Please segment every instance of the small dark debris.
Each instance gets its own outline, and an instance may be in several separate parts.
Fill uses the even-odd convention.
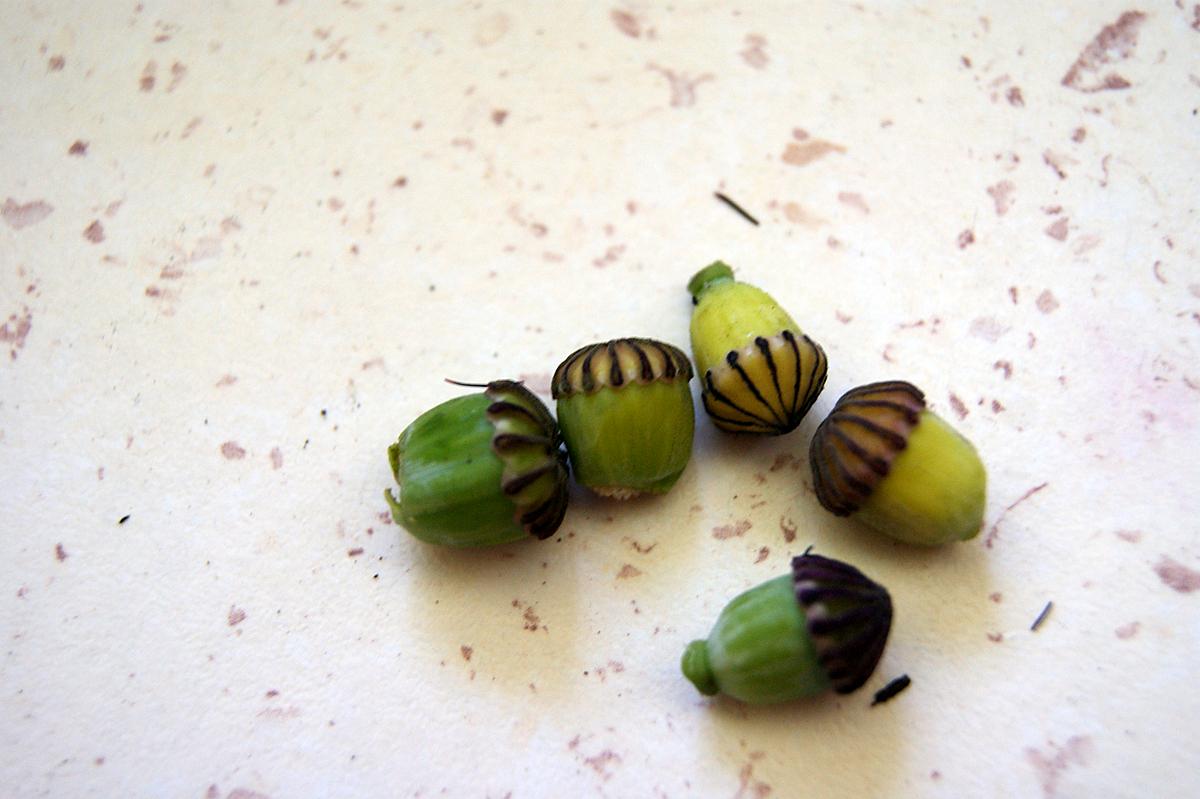
[[[117,521],[118,525],[123,525],[131,518],[131,514],[127,514],[123,516]]]
[[[875,693],[871,706],[885,703],[909,687],[911,680],[906,673],[894,679],[881,689]]]
[[[802,554],[802,556],[805,556],[809,554],[812,550],[814,546],[815,545],[810,544],[806,548]]]
[[[1031,631],[1037,631],[1047,618],[1053,607],[1053,601],[1048,601],[1045,606],[1033,622],[1030,628]]]
[[[729,197],[720,192],[714,192],[714,196],[719,200],[728,206],[745,219],[755,226],[759,226],[759,221]]]
[[[327,417],[327,409],[322,409],[320,412],[321,417]]]

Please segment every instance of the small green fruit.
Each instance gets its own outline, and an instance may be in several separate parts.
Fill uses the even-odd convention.
[[[781,435],[796,428],[823,388],[827,372],[827,358],[821,347],[801,331],[793,319],[764,291],[734,279],[731,267],[718,260],[693,276],[688,285],[694,304],[691,326],[691,342],[698,372],[702,375],[702,398],[705,410],[718,428],[731,432]]]
[[[429,543],[461,547],[499,544],[533,536],[541,540],[555,533],[564,516],[568,499],[566,456],[555,421],[543,403],[519,382],[503,380],[488,383],[484,392],[449,400],[419,416],[388,449],[388,459],[400,491],[398,497],[384,490],[395,521],[415,537]]]
[[[858,689],[869,678],[884,650],[892,619],[892,602],[886,590],[846,563],[808,553],[792,559],[792,573],[769,581],[736,597],[724,608],[707,639],[694,641],[685,649],[681,664],[684,675],[705,695],[723,693],[750,704],[778,703],[820,693],[831,687],[842,695]]]
[[[644,493],[665,493],[674,485],[690,459],[694,430],[694,407],[688,383],[693,375],[691,365],[683,351],[668,344],[644,338],[625,338],[586,346],[569,355],[558,367],[552,379],[552,395],[557,401],[557,414],[577,481],[602,496],[625,499]]]
[[[845,393],[816,431],[809,451],[817,497],[824,508],[841,517],[853,514],[873,528],[902,542],[929,546],[974,538],[982,527],[986,496],[986,472],[974,447],[941,418],[927,409],[923,393],[914,386],[901,380],[864,385]]]

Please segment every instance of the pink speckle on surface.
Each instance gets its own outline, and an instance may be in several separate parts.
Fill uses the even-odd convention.
[[[1041,313],[1050,314],[1060,307],[1060,304],[1050,290],[1047,289],[1040,293],[1036,301],[1036,306]]]
[[[235,627],[246,619],[247,615],[245,611],[235,606],[231,606],[228,612],[227,617],[228,626]]]
[[[81,140],[75,140],[70,146],[68,150],[68,154],[74,156],[86,156],[88,149],[88,143]]]
[[[1065,241],[1068,235],[1069,227],[1069,221],[1067,217],[1060,217],[1047,227],[1044,232],[1050,237],[1059,241]]]
[[[491,112],[491,119],[494,124],[498,126],[503,125],[507,118],[509,111],[502,109],[496,109]]]
[[[837,196],[838,201],[859,211],[864,214],[870,214],[870,208],[861,194],[850,192],[839,192]]]
[[[1130,88],[1130,82],[1114,72],[1103,73],[1106,66],[1129,58],[1136,47],[1139,28],[1146,18],[1145,14],[1139,11],[1128,11],[1121,14],[1117,21],[1103,28],[1084,49],[1061,80],[1062,85],[1086,93]]]
[[[818,139],[807,139],[802,142],[788,142],[781,157],[784,163],[796,166],[803,166],[831,154],[842,154],[846,152],[846,148],[838,144]]]
[[[237,376],[232,374],[226,373],[215,382],[214,387],[220,388],[234,385],[238,380]]]
[[[998,360],[993,365],[993,369],[1003,371],[1004,379],[1006,380],[1010,379],[1013,372],[1013,367],[1010,361],[1004,360]]]
[[[612,9],[610,12],[610,18],[615,27],[622,33],[632,38],[639,38],[641,35],[641,25],[639,19],[631,12],[620,9]]]
[[[1043,162],[1053,170],[1060,180],[1065,180],[1068,176],[1064,167],[1069,162],[1074,164],[1075,160],[1067,156],[1056,153],[1050,150],[1045,150],[1042,156]]]
[[[957,236],[957,245],[959,249],[964,249],[975,242],[975,237],[972,229],[965,229]]]
[[[1013,197],[1015,186],[1011,181],[1003,180],[987,188],[986,191],[993,201],[995,211],[997,215],[1002,216],[1011,208],[1015,201]]]
[[[277,470],[281,468],[284,462],[283,455],[279,447],[273,447],[270,451],[269,456],[272,469]]]
[[[1200,590],[1200,572],[1193,569],[1163,554],[1153,569],[1163,584],[1180,593],[1189,593]]]
[[[766,38],[757,34],[747,34],[745,38],[745,48],[740,52],[740,56],[746,64],[755,69],[760,70],[765,69],[769,62],[769,58],[765,50],[767,42]]]
[[[223,443],[220,448],[222,456],[230,460],[236,460],[244,458],[247,451],[236,442],[231,440]]]
[[[1092,749],[1092,740],[1086,736],[1071,736],[1064,745],[1060,746],[1049,740],[1047,752],[1031,747],[1025,749],[1026,758],[1036,771],[1045,798],[1050,799],[1054,798],[1062,775],[1071,765],[1086,765]]]
[[[949,403],[952,409],[960,419],[965,419],[969,412],[963,400],[955,394],[951,393],[949,396]]]
[[[1008,89],[1005,96],[1010,105],[1014,107],[1024,107],[1025,103],[1021,89],[1017,86],[1013,86]]]
[[[19,352],[24,348],[27,338],[32,329],[32,313],[28,307],[23,306],[19,313],[12,313],[0,327],[0,342],[9,345],[10,360],[16,360]]]
[[[643,571],[630,564],[627,563],[622,565],[621,569],[616,574],[617,579],[630,579],[641,575]]]
[[[361,547],[355,547],[347,550],[347,556],[352,558],[360,556],[364,553],[364,549]]]
[[[13,197],[8,197],[0,209],[0,215],[9,226],[15,229],[21,229],[40,222],[49,216],[53,211],[54,207],[42,200],[36,200],[25,203],[18,203]]]
[[[752,526],[750,520],[739,520],[732,524],[717,526],[712,529],[712,536],[716,539],[723,540],[744,535]]]
[[[969,330],[970,335],[980,338],[993,343],[997,341],[1011,330],[1011,326],[1002,323],[993,317],[980,317],[972,320]]]
[[[991,550],[998,539],[1000,526],[1007,514],[1036,494],[1048,487],[1049,483],[1044,482],[1027,490],[1023,495],[1004,509],[990,527],[985,539],[985,546]]]
[[[758,551],[754,563],[757,564],[763,562],[770,556],[770,549],[766,546],[762,546]]]
[[[93,220],[83,232],[83,237],[91,243],[96,244],[103,242],[105,239],[104,229],[99,220]]]
[[[56,560],[63,563],[69,556],[62,543],[57,543],[54,552]]]
[[[1143,537],[1143,533],[1139,530],[1126,530],[1124,529],[1115,531],[1114,535],[1121,540],[1131,543],[1139,543]]]
[[[54,55],[48,59],[47,66],[47,72],[54,72],[61,71],[65,66],[65,58],[61,55]]]
[[[1121,640],[1128,640],[1135,637],[1140,630],[1141,624],[1137,621],[1133,621],[1118,627],[1114,630],[1115,636]]]
[[[713,80],[714,76],[710,73],[704,73],[695,77],[690,77],[684,73],[678,73],[651,63],[646,67],[661,74],[668,80],[670,91],[670,106],[675,107],[686,107],[695,105],[697,100],[696,89],[699,84],[708,81]]]

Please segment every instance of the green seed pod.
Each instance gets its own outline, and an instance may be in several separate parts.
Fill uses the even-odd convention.
[[[384,490],[395,521],[415,537],[429,543],[461,547],[499,544],[531,536],[544,540],[556,531],[564,516],[568,499],[566,456],[555,421],[543,403],[519,382],[503,380],[488,383],[484,392],[449,400],[426,412],[412,422],[388,449],[388,459],[399,488],[399,498]]]
[[[693,373],[685,353],[672,345],[644,338],[625,338],[586,346],[569,355],[558,367],[552,379],[552,395],[557,401],[557,414],[577,481],[602,496],[625,499],[644,493],[665,493],[673,486],[690,459],[694,430],[694,407],[688,383]]]
[[[855,515],[874,529],[909,544],[932,545],[973,538],[982,527],[986,495],[986,472],[974,447],[941,418],[927,409],[923,393],[914,386],[901,380],[863,385],[844,394],[824,421],[819,425],[811,444],[810,457],[816,493],[821,505],[838,516]]]
[[[859,689],[871,675],[884,650],[892,619],[892,602],[886,590],[846,563],[807,553],[792,559],[792,573],[769,581],[739,595],[723,609],[707,639],[694,641],[684,651],[681,666],[684,674],[702,694],[713,695],[720,692],[750,704],[777,703],[820,693],[831,687],[842,695]]]
[[[824,352],[766,292],[734,279],[731,267],[718,260],[694,275],[688,285],[694,304],[691,326],[691,342],[698,372],[702,375],[702,398],[705,409],[716,426],[729,432],[781,435],[795,429],[821,392],[827,377],[827,359]]]

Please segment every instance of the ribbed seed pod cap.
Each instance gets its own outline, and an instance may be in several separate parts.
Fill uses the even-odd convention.
[[[418,539],[431,543],[453,546],[477,546],[502,543],[528,536],[544,539],[555,533],[564,516],[569,496],[567,459],[557,425],[543,403],[519,382],[500,380],[487,384],[483,392],[448,400],[417,417],[388,449],[388,459],[399,490],[397,495],[384,491],[395,521]]]
[[[854,388],[843,395],[829,415],[818,427],[810,447],[810,463],[814,477],[816,494],[822,506],[836,515],[846,516],[859,509],[882,479],[888,475],[893,461],[906,448],[909,436],[918,423],[926,405],[923,393],[913,385],[902,381],[875,383]]]
[[[986,496],[986,472],[974,447],[950,425],[926,407],[923,394],[909,383],[897,381],[866,385],[847,392],[816,430],[809,452],[817,498],[826,509],[838,515],[854,514],[872,528],[906,543],[929,546],[973,538],[982,526]]]
[[[557,368],[551,381],[552,394],[556,401],[559,421],[577,481],[603,495],[624,499],[645,492],[662,493],[670,489],[690,459],[694,429],[694,411],[688,383],[692,376],[692,366],[684,353],[672,345],[646,338],[624,338],[584,346],[567,357]]]
[[[843,694],[853,692],[863,685],[873,672],[883,652],[889,634],[893,612],[890,596],[883,587],[864,576],[861,571],[843,562],[808,553],[792,560],[792,574],[796,599],[804,610],[808,632],[814,644],[818,660],[836,691]]]

